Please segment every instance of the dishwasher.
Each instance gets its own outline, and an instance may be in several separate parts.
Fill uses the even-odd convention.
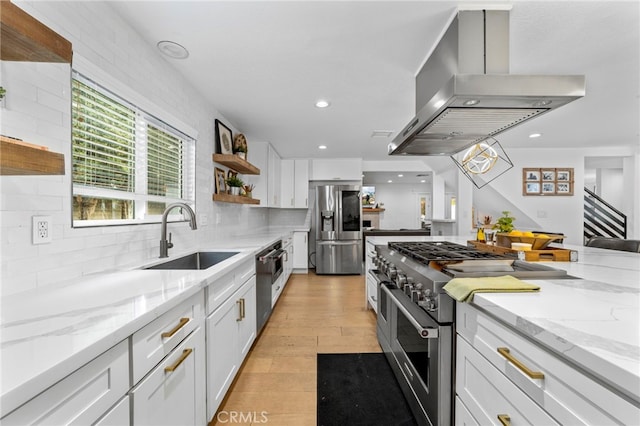
[[[283,258],[287,252],[282,249],[282,242],[278,241],[271,245],[256,256],[256,307],[257,311],[256,320],[256,329],[258,335],[272,312],[272,286],[283,272]]]

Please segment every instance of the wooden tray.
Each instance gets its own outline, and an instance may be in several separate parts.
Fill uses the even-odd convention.
[[[505,233],[496,233],[496,244],[499,246],[510,248],[512,242],[532,244],[532,250],[541,250],[546,248],[553,241],[563,240],[565,237],[564,235],[550,234],[544,234],[548,237],[536,237],[516,236]]]
[[[544,248],[546,249],[523,251],[526,261],[571,261],[571,250],[562,248],[550,247]],[[476,241],[469,240],[471,241],[467,241],[468,245],[473,247],[481,251],[490,252],[507,255],[518,256],[519,251],[509,248],[496,245],[491,245]]]

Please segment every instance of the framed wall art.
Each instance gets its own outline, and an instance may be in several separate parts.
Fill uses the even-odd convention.
[[[523,195],[573,195],[573,168],[523,168]]]
[[[216,147],[216,151],[221,154],[226,154],[230,155],[233,154],[233,144],[232,131],[225,125],[217,119],[215,121],[215,131]]]
[[[215,172],[215,190],[217,194],[221,194],[226,193],[226,175],[225,170],[216,167],[214,170]]]

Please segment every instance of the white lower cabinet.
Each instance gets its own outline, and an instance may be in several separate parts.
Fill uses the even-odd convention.
[[[294,272],[299,273],[308,273],[308,232],[297,231],[293,233],[293,265],[292,265]]]
[[[505,414],[511,417],[511,424],[524,424],[545,425],[552,424],[575,425],[626,425],[637,424],[640,420],[640,410],[624,397],[543,347],[534,341],[491,316],[466,303],[457,303],[456,323],[457,333],[456,393],[460,401],[480,425],[491,423],[498,425],[497,414]],[[466,418],[464,412],[460,417],[456,410],[456,424],[464,424],[457,420]]]
[[[8,415],[2,418],[0,422],[3,426],[17,425],[87,425],[95,423],[107,414],[118,400],[125,396],[129,388],[129,358],[128,343],[126,339],[26,403]],[[125,420],[122,425],[130,424],[128,416]]]
[[[545,425],[549,426],[558,424],[541,408],[496,369],[491,367],[489,363],[463,339],[458,339],[456,362],[456,391],[470,413],[479,425],[499,424],[500,419],[507,421],[506,425],[511,424]]]
[[[293,237],[294,236],[290,235],[282,239],[282,249],[285,250],[285,255],[283,264],[283,268],[284,282],[288,281],[293,269],[293,258],[294,254],[293,245]]]
[[[93,426],[121,426],[130,424],[130,399],[129,394],[121,399],[118,403],[97,422]]]
[[[147,425],[151,426],[166,425],[206,425],[205,408],[205,377],[203,373],[205,369],[205,337],[202,327],[198,327],[166,357],[139,383],[131,390],[131,395],[133,410],[133,425]]]
[[[377,314],[377,284],[373,277],[369,274],[369,270],[374,269],[373,259],[377,256],[375,249],[375,245],[367,240],[365,246],[365,306],[367,309],[372,308]]]
[[[254,275],[206,318],[207,362],[206,366],[207,376],[207,419],[211,420],[215,414],[240,367],[256,336],[256,279]]]

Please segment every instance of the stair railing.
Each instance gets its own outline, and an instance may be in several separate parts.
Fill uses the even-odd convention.
[[[627,216],[619,210],[612,206],[592,191],[585,187],[584,204],[584,229],[583,233],[585,241],[594,236],[599,236],[621,238],[626,239],[627,233]]]

